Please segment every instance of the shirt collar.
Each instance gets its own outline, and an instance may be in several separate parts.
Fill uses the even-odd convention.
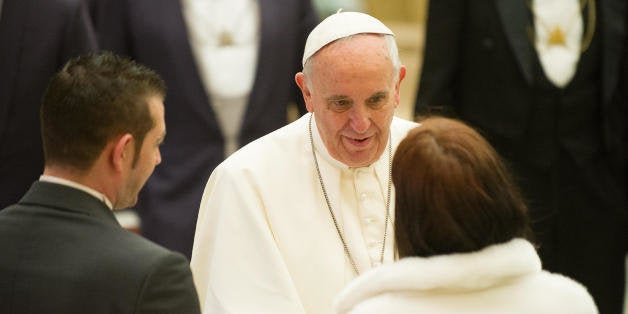
[[[62,185],[77,189],[87,193],[102,201],[111,211],[113,208],[111,201],[104,194],[97,191],[87,186],[80,184],[76,182],[61,178],[49,175],[41,175],[39,180],[41,181],[53,183]]]

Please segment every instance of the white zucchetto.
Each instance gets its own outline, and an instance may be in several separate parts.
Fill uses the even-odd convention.
[[[357,34],[366,33],[394,35],[392,31],[379,20],[367,14],[358,12],[338,12],[327,17],[314,28],[309,35],[306,42],[302,64],[305,65],[306,61],[318,51],[330,43],[338,39]]]

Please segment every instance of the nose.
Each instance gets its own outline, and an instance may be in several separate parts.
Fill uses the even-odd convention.
[[[371,122],[371,117],[370,110],[364,106],[355,106],[350,109],[349,115],[350,125],[352,129],[358,133],[364,133],[370,128]]]

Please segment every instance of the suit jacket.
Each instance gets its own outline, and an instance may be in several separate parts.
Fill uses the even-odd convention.
[[[440,0],[430,2],[426,39],[425,56],[415,110],[417,114],[444,110],[446,114],[454,114],[487,132],[489,136],[496,136],[509,140],[522,140],[528,127],[533,104],[534,62],[536,56],[529,32],[531,27],[530,12],[525,0],[488,0],[482,1]],[[595,36],[602,38],[601,49],[601,90],[600,97],[603,144],[606,150],[616,155],[621,148],[624,131],[626,99],[620,92],[628,89],[628,52],[626,48],[626,28],[627,8],[625,0],[598,0],[598,25]]]
[[[43,156],[39,120],[39,108],[41,99],[49,79],[71,57],[96,49],[96,40],[87,11],[81,0],[4,0],[0,20],[0,203],[0,209],[18,201],[42,172],[43,168]]]
[[[537,241],[541,243],[540,254],[545,268],[571,276],[584,283],[596,300],[601,313],[614,313],[622,306],[623,296],[627,218],[623,191],[623,144],[628,85],[628,38],[627,29],[628,6],[625,0],[605,0],[587,1],[587,5],[596,4],[596,25],[593,44],[582,54],[574,80],[563,89],[554,88],[543,75],[533,43],[532,18],[528,0],[430,0],[425,48],[425,56],[416,105],[416,113],[442,110],[478,127],[496,149],[510,164],[529,204],[532,223]],[[593,25],[585,7],[583,19],[588,27]]]
[[[176,0],[108,0],[101,3],[96,11],[101,48],[128,55],[156,70],[164,79],[168,87],[168,94],[165,103],[165,116],[168,135],[161,149],[163,160],[145,186],[138,205],[144,235],[167,247],[180,251],[190,257],[199,204],[204,187],[211,172],[224,158],[224,142],[216,115],[212,109],[193,56],[180,2]],[[261,39],[255,80],[241,128],[240,144],[243,145],[286,124],[286,109],[289,102],[302,101],[293,76],[302,69],[300,62],[307,36],[318,20],[309,0],[260,0]]]
[[[50,313],[80,314],[89,313],[200,313],[197,296],[187,260],[180,254],[172,252],[121,228],[110,209],[103,203],[85,192],[61,185],[37,181],[17,204],[0,211],[0,249],[2,253],[0,264],[0,311],[5,314]]]

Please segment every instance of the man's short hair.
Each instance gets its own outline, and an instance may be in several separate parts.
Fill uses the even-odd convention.
[[[57,73],[51,79],[43,98],[40,114],[44,156],[47,166],[52,164],[68,166],[81,171],[89,170],[110,140],[127,133],[131,134],[135,140],[135,157],[133,162],[135,166],[146,133],[152,129],[155,123],[150,114],[147,99],[151,96],[165,97],[166,88],[164,82],[156,72],[127,58],[105,52],[98,54],[90,54],[73,58]]]

